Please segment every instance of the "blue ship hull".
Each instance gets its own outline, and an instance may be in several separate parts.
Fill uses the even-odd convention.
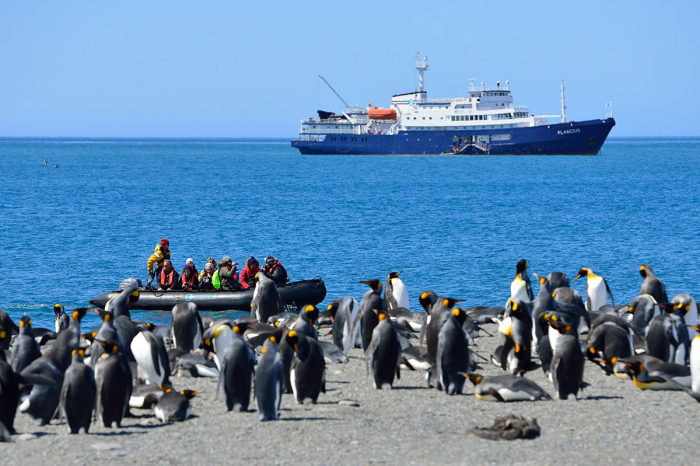
[[[329,134],[322,140],[295,139],[291,141],[291,146],[300,150],[301,154],[349,154],[353,155],[422,154],[439,154],[457,151],[461,154],[476,155],[597,155],[615,123],[613,118],[601,120],[593,120],[527,127],[440,131],[430,130],[423,131],[419,130],[401,131],[396,135],[370,134],[355,135],[349,134]],[[477,139],[483,143],[474,144]]]

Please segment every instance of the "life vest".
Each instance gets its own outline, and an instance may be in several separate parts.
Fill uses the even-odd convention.
[[[282,265],[278,260],[267,272],[268,274],[272,275],[273,271],[279,266],[283,266]],[[285,283],[289,282],[289,277],[287,271],[286,273],[286,269],[284,269],[285,271]]]
[[[183,287],[186,285],[194,285],[195,283],[196,278],[194,274],[195,273],[192,273],[189,280],[188,281],[183,273],[182,278],[183,279],[181,279]]]
[[[219,274],[219,270],[217,269],[213,275],[212,280],[212,284],[216,290],[221,288],[221,284]]]
[[[173,283],[174,274],[175,270],[174,268],[171,268],[171,272],[167,275],[167,284],[166,281],[166,276],[164,268],[161,272],[160,283],[161,286],[166,285],[171,286]]]

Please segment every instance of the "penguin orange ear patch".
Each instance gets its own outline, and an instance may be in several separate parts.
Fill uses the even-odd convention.
[[[272,336],[271,335],[270,339],[273,343],[277,344],[277,340],[276,337]]]
[[[420,296],[421,299],[426,299],[430,296],[429,295],[427,292],[423,292]]]
[[[308,305],[307,307],[306,305],[305,312],[310,312],[314,311],[314,306],[312,305]]]

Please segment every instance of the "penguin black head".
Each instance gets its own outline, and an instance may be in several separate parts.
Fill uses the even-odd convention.
[[[524,309],[525,304],[518,300],[518,301],[514,300],[511,298],[509,298],[505,306],[505,311],[506,313],[510,312],[511,313],[520,314]]]
[[[546,311],[542,316],[549,325],[563,334],[567,334],[573,330],[573,321],[569,315],[565,313],[558,313],[551,311]]]
[[[211,338],[205,338],[207,339],[202,339],[202,340],[199,347],[209,352],[215,352]]]
[[[26,326],[26,327],[31,328],[32,326],[32,321],[26,314],[20,319],[19,326],[20,329]]]
[[[64,312],[65,314],[64,306],[61,304],[55,304],[54,307],[54,311],[56,319],[58,319]]]
[[[673,309],[676,311],[679,311],[684,315],[690,310],[693,303],[693,299],[689,294],[679,293],[674,296],[672,300]]]
[[[297,332],[293,330],[287,333],[286,336],[287,343],[294,349],[294,351],[298,353],[298,348],[299,336]]]
[[[200,393],[201,392],[190,390],[183,390],[179,392],[179,393],[189,400]]]
[[[537,275],[538,274],[533,274],[538,281],[541,287],[549,284],[549,280],[546,277]]]
[[[111,320],[113,316],[110,312],[103,310],[95,308],[94,312],[98,314],[103,322],[107,322]]]
[[[461,327],[463,325],[466,320],[468,316],[467,315],[466,310],[465,310],[461,308],[455,308],[452,310],[452,314],[455,318]]]
[[[119,344],[117,341],[113,340],[108,340],[104,341],[95,339],[97,340],[94,340],[99,343],[103,348],[105,353],[109,353],[108,354],[116,352],[119,350]]]
[[[585,268],[585,267],[579,270],[577,275],[574,279],[573,282],[574,282],[580,278],[586,276],[588,276],[589,270],[589,268]]]
[[[446,308],[451,309],[455,304],[459,302],[463,302],[464,300],[449,298],[444,298],[442,302],[442,303]]]
[[[401,271],[397,272],[393,272],[391,273],[386,277],[390,280],[396,278],[403,272]]]
[[[140,294],[138,290],[135,290],[131,292],[131,293],[128,300],[129,302],[129,307],[130,307],[137,302],[140,296]]]
[[[147,328],[150,332],[153,332],[155,330],[156,326],[155,324],[147,322],[145,322],[145,324]]]
[[[318,319],[319,315],[319,311],[317,307],[313,305],[308,305],[304,307],[304,312],[310,324],[313,325],[316,320]]]
[[[624,365],[625,365],[630,368],[634,375],[635,376],[637,376],[643,372],[645,368],[644,364],[638,361],[623,361]]]
[[[71,315],[73,319],[80,323],[82,318],[86,315],[88,311],[96,309],[94,308],[78,308],[73,311]]]
[[[329,312],[332,320],[334,319],[336,314],[339,307],[340,300],[335,299],[337,300],[330,301],[332,302],[328,305],[327,309]]]
[[[640,267],[639,272],[640,270],[640,274],[645,280],[647,277],[648,273],[654,274],[653,273],[653,271],[650,265],[649,264],[645,264],[641,266]]]
[[[72,356],[76,356],[77,355],[81,358],[85,358],[85,348],[77,348],[72,350]]]
[[[371,287],[373,291],[377,291],[381,290],[382,286],[381,282],[377,279],[372,279],[370,280],[358,282],[364,284],[365,284]]]
[[[527,268],[528,268],[528,264],[527,260],[523,259],[520,259],[517,264],[516,267],[516,276],[519,276],[521,273],[526,272]]]
[[[480,375],[475,373],[466,374],[462,373],[463,376],[469,379],[471,383],[475,386],[477,386],[483,380],[483,376]]]
[[[437,301],[437,297],[434,292],[430,291],[425,291],[419,296],[419,301],[421,305],[426,312],[426,313],[430,313],[430,306]]]
[[[381,310],[374,309],[374,312],[377,316],[380,322],[386,318],[389,318],[388,311],[383,309]]]

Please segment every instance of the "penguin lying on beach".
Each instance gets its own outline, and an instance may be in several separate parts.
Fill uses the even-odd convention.
[[[486,401],[498,401],[502,402],[523,401],[551,400],[550,395],[534,382],[528,379],[509,374],[491,377],[484,377],[478,374],[465,374],[474,385],[474,394],[479,400]]]

